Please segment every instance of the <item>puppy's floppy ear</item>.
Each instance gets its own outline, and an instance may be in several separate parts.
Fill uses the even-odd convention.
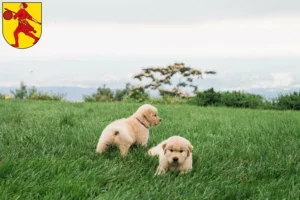
[[[143,117],[146,121],[151,122],[148,120],[152,118],[149,117],[151,117],[151,113],[152,113],[150,109],[148,109],[143,112]]]
[[[187,156],[190,156],[190,152],[192,152],[194,147],[190,144],[188,146]]]
[[[168,144],[165,143],[163,145],[162,143],[162,148],[164,151],[164,155],[166,152],[166,145]]]
[[[194,147],[190,144],[189,144],[188,148],[190,152],[192,152]]]

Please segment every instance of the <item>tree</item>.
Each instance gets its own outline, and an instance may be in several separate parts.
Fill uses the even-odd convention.
[[[11,92],[14,96],[14,98],[19,99],[24,99],[26,98],[28,94],[27,90],[27,86],[23,83],[23,80],[20,84],[20,89],[17,89],[14,91],[11,90]]]
[[[62,101],[66,95],[67,94],[62,94],[58,93],[56,94],[51,92],[50,94],[46,93],[48,92],[38,91],[36,87],[31,87],[33,88],[28,89],[28,95],[26,99],[33,100],[40,100],[57,101]]]
[[[194,68],[188,67],[183,63],[173,63],[175,64],[165,67],[151,67],[143,69],[142,72],[134,76],[134,79],[139,79],[141,82],[143,78],[151,80],[151,83],[141,87],[145,89],[149,88],[154,90],[158,89],[161,95],[166,95],[180,97],[184,98],[189,96],[189,93],[185,93],[180,89],[186,87],[193,88],[193,92],[195,95],[198,91],[198,87],[193,84],[194,78],[203,78],[202,75],[205,74],[216,74],[216,71],[207,71],[203,72]],[[164,86],[168,85],[172,86],[171,79],[177,74],[179,74],[179,82],[171,89],[165,89]]]
[[[142,102],[143,102],[149,99],[149,95],[145,90],[143,87],[140,87],[139,86],[131,88],[129,93],[126,98],[128,100],[132,100],[139,103]]]
[[[115,101],[121,101],[125,99],[130,92],[132,88],[133,87],[129,84],[131,83],[126,83],[126,85],[124,89],[119,89],[114,92],[109,88],[106,87],[106,85],[102,85],[104,86],[98,88],[96,93],[93,94],[89,96],[88,95],[84,95],[83,97],[85,102],[93,102],[98,101],[102,102]]]
[[[21,89],[16,89],[15,91],[11,91],[11,92],[14,96],[15,99],[20,99],[25,100],[23,99],[32,100],[45,100],[58,101],[62,101],[66,95],[67,94],[63,94],[57,93],[58,94],[52,93],[48,94],[47,92],[39,91],[38,91],[36,87],[28,88],[27,90],[27,86],[22,82],[21,81],[20,88]]]
[[[31,87],[33,88],[28,89],[28,98],[31,99],[37,95],[38,93],[37,88],[35,87]]]
[[[1,93],[0,94],[0,100],[3,99],[5,99],[5,95]]]
[[[120,90],[116,90],[114,97],[114,100],[119,101],[121,101],[125,99],[128,94],[129,94],[131,90],[131,86],[130,83],[126,83],[125,89]]]
[[[84,96],[84,101],[88,102],[93,101],[102,101],[104,102],[109,101],[113,101],[113,93],[111,89],[110,88],[106,88],[106,87],[105,83],[103,86],[98,88],[96,93],[92,94],[91,96],[85,95]]]

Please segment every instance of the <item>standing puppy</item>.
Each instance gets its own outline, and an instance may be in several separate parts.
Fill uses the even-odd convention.
[[[173,170],[179,170],[182,174],[185,173],[189,172],[192,168],[192,153],[193,147],[190,142],[186,139],[182,137],[178,136],[173,136],[162,142],[148,151],[149,156],[154,156],[158,155],[159,157],[159,164],[157,168],[157,170],[155,174],[156,175],[164,174],[168,169]]]
[[[96,152],[100,153],[104,152],[108,145],[112,145],[117,146],[120,150],[122,156],[126,156],[131,145],[136,144],[140,144],[145,147],[147,146],[149,135],[149,127],[160,124],[161,120],[158,116],[158,112],[156,108],[149,104],[145,104],[138,108],[138,110],[131,116],[129,118],[116,120],[108,125],[103,131],[100,137],[97,147]]]

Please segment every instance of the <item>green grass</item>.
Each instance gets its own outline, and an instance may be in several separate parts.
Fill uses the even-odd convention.
[[[129,116],[138,108],[139,104],[111,103],[77,103],[26,101],[0,101],[0,199],[104,199],[173,199],[299,199],[300,193],[300,113],[293,111],[276,111],[222,108],[205,108],[183,105],[157,105],[160,117],[164,118],[161,125],[151,128],[150,133],[149,148],[172,135],[180,135],[190,140],[195,148],[193,153],[194,167],[191,173],[183,175],[173,172],[161,177],[155,177],[154,173],[159,159],[146,156],[147,149],[138,147],[131,149],[127,158],[122,158],[116,148],[111,148],[102,156],[95,154],[96,145],[102,130],[107,124],[116,119]]]

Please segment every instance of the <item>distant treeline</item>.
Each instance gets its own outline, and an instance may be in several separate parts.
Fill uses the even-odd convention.
[[[141,87],[132,87],[131,89],[128,83],[124,90],[117,90],[115,93],[110,89],[104,86],[103,87],[99,87],[96,93],[89,96],[84,96],[84,102],[111,102],[116,101],[139,102],[144,102],[166,104],[187,104],[201,106],[205,107],[208,106],[242,108],[270,109],[285,110],[300,110],[300,92],[295,92],[287,94],[280,94],[278,97],[271,100],[268,100],[259,95],[247,93],[240,91],[235,91],[217,92],[212,88],[204,91],[198,92],[193,96],[187,97],[181,97],[171,94],[160,93],[160,96],[156,98],[151,98],[149,94]]]
[[[195,105],[202,106],[222,106],[238,108],[250,108],[267,109],[288,110],[286,109],[295,110],[300,110],[300,92],[296,92],[285,94],[281,94],[277,97],[271,100],[267,100],[261,96],[253,94],[245,93],[240,91],[224,92],[217,92],[212,88],[202,92],[198,92],[195,97],[192,97],[188,102]]]
[[[263,96],[237,91],[217,92],[212,88],[204,91],[198,92],[193,96],[185,97],[176,96],[173,92],[168,94],[161,92],[159,97],[152,99],[143,87],[132,86],[128,83],[124,89],[114,91],[104,85],[98,88],[96,92],[89,96],[84,94],[83,99],[86,102],[136,102],[141,103],[141,102],[157,104],[187,104],[201,106],[205,107],[206,106],[242,108],[265,109],[288,110],[300,110],[300,92],[295,92],[286,94],[282,94],[271,100],[266,100]],[[13,99],[59,101],[63,101],[66,94],[52,93],[47,93],[37,90],[35,87],[29,88],[23,83],[21,83],[20,88],[10,92],[13,94]],[[5,95],[0,93],[0,99],[5,99]]]
[[[41,91],[38,91],[36,87],[34,87],[28,88],[22,81],[19,89],[12,90],[10,91],[12,95],[5,95],[0,93],[0,99],[9,99],[34,100],[44,100],[61,101],[65,99],[63,98],[67,95],[66,94],[54,93],[49,93]]]
[[[224,92],[216,92],[213,88],[203,91],[198,91],[198,84],[194,83],[196,79],[202,79],[204,74],[216,76],[217,72],[209,70],[208,71],[204,71],[187,66],[183,63],[176,63],[163,67],[151,67],[143,68],[141,72],[132,77],[140,81],[140,85],[136,86],[133,86],[127,83],[124,89],[115,90],[115,91],[104,85],[102,87],[98,87],[97,91],[91,95],[84,95],[83,98],[84,102],[116,102],[120,101],[127,102],[142,102],[168,104],[188,104],[200,106],[220,106],[238,108],[276,109],[279,110],[300,110],[300,92],[296,92],[287,94],[282,94],[272,100],[268,100],[259,95],[245,93],[240,91]],[[28,88],[22,81],[19,89],[11,91],[14,99],[43,100],[62,101],[67,94],[51,93],[46,93],[38,90],[34,87]],[[158,91],[160,96],[156,98],[151,98],[147,90],[153,90]],[[9,97],[0,94],[0,99],[9,99]],[[193,94],[184,93],[188,89],[193,90]],[[177,79],[171,79],[176,75]]]

